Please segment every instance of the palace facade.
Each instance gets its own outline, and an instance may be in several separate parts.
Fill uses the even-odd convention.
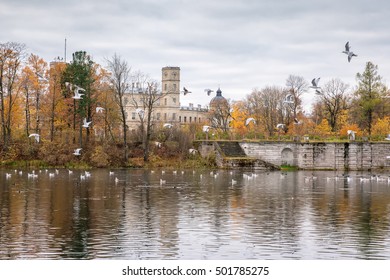
[[[161,93],[161,97],[156,104],[154,108],[152,119],[154,123],[161,123],[162,126],[165,123],[169,123],[173,125],[187,125],[193,123],[203,123],[207,122],[207,118],[208,108],[202,107],[200,104],[195,106],[191,103],[186,106],[181,106],[180,97],[181,97],[180,74],[180,67],[173,67],[169,66],[162,68]],[[139,100],[139,104],[142,104],[142,95],[135,91],[128,94],[129,96],[125,97],[126,110],[127,114],[127,122],[130,130],[134,129],[139,125],[140,121],[135,102],[131,102],[131,100]]]

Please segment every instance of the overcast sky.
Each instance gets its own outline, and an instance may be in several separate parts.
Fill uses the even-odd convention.
[[[371,61],[379,67],[379,73],[387,85],[390,77],[390,1],[385,0],[233,0],[88,0],[0,0],[0,43],[12,41],[26,44],[28,51],[50,61],[59,56],[64,57],[64,43],[67,38],[67,61],[71,60],[71,53],[84,49],[92,56],[94,61],[105,66],[105,59],[117,53],[135,70],[140,70],[157,80],[161,81],[161,68],[165,66],[179,66],[181,70],[181,85],[193,92],[182,98],[182,106],[190,103],[205,105],[210,99],[204,91],[205,87],[215,90],[220,86],[224,96],[233,100],[239,100],[250,94],[253,88],[262,88],[266,86],[284,86],[289,74],[302,76],[309,82],[315,77],[321,77],[320,86],[333,78],[338,78],[354,87],[356,73],[364,71],[366,62]],[[346,55],[341,53],[347,40],[357,55],[349,64]],[[304,97],[307,105],[313,101],[313,92],[307,92]]]

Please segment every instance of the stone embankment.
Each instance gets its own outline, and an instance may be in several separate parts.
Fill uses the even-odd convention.
[[[202,156],[207,156],[214,152],[218,166],[227,168],[231,167],[242,167],[265,168],[270,169],[285,166],[290,166],[305,170],[353,170],[357,171],[384,170],[390,170],[390,142],[295,142],[273,141],[250,142],[248,141],[201,141],[199,144],[199,150]]]

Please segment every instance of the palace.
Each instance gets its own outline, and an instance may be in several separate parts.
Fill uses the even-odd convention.
[[[181,106],[180,99],[181,94],[180,77],[180,67],[169,67],[162,67],[161,93],[161,97],[157,103],[153,112],[153,121],[161,124],[168,123],[175,125],[185,125],[193,123],[203,123],[207,122],[207,118],[208,108],[205,108],[200,105],[195,106],[191,103],[187,106]],[[136,110],[135,102],[131,102],[130,99],[137,100],[139,94],[139,104],[142,104],[142,96],[135,91],[125,98],[127,117],[127,122],[130,130],[138,126],[140,120]]]

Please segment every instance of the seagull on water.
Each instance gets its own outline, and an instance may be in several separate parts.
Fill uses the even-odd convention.
[[[206,89],[203,91],[207,92],[207,95],[209,96],[212,94],[210,93],[214,91],[210,89]]]
[[[32,133],[34,134],[30,134],[29,137],[34,137],[37,142],[39,143],[40,141],[40,135],[36,133]]]
[[[75,149],[73,154],[77,156],[80,156],[81,155],[80,150],[81,152],[82,148],[78,148],[76,149]]]
[[[87,122],[87,119],[85,118],[84,118],[82,127],[83,126],[85,128],[89,128],[91,123],[93,122],[91,121]]]

